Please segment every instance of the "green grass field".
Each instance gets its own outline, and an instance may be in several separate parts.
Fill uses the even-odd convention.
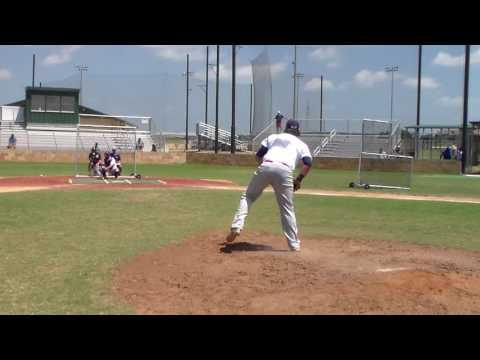
[[[390,190],[374,189],[368,190],[374,192],[403,193],[417,195],[438,195],[480,198],[480,178],[466,177],[458,175],[430,174],[413,174],[412,189],[407,191],[403,190]],[[138,165],[138,172],[144,175],[150,176],[191,178],[198,179],[204,178],[217,179],[225,179],[233,181],[241,185],[247,185],[254,170],[254,167],[221,166],[194,164],[175,164],[173,165]],[[348,189],[348,184],[357,179],[357,171],[327,170],[313,169],[303,183],[303,188],[331,190],[366,191],[362,189]],[[49,175],[72,175],[74,170],[73,164],[45,163],[0,162],[0,176]]]
[[[171,242],[179,242],[188,235],[211,230],[227,230],[240,196],[238,191],[221,191],[173,189],[114,190],[55,190],[0,194],[0,245],[2,249],[2,260],[0,264],[0,314],[120,314],[133,313],[133,309],[113,298],[110,286],[113,272],[117,265],[140,253],[158,248]],[[480,251],[478,212],[480,205],[432,202],[350,198],[314,197],[298,194],[295,200],[297,216],[301,235],[370,240],[398,241]],[[176,165],[156,165],[152,166],[140,166],[140,172],[145,175],[176,177],[229,179],[245,186],[253,169],[226,166]],[[415,176],[415,186],[411,193],[429,193],[480,197],[480,179],[441,175]],[[267,231],[281,236],[280,220],[273,194],[265,193],[254,206],[247,222],[247,229]],[[30,164],[1,162],[0,176],[23,175],[71,175],[72,164]],[[352,172],[313,170],[304,187],[345,190]]]

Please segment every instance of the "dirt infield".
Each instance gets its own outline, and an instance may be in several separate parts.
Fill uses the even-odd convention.
[[[19,176],[17,177],[8,177],[0,178],[0,193],[5,192],[15,192],[36,190],[57,189],[99,189],[120,188],[130,189],[133,188],[148,188],[171,187],[207,187],[212,186],[216,188],[223,188],[235,185],[231,182],[226,180],[210,179],[200,179],[202,180],[193,179],[162,178],[162,183],[139,183],[135,184],[121,183],[110,183],[106,184],[100,181],[96,184],[73,184],[69,181],[73,178],[70,176]],[[145,177],[145,179],[157,179],[153,178]]]
[[[139,183],[135,184],[121,183],[110,183],[106,184],[100,181],[95,184],[71,184],[71,176],[20,176],[18,177],[0,177],[0,193],[5,192],[40,190],[60,188],[93,189],[107,189],[112,188],[133,189],[167,187],[184,187],[205,189],[212,190],[225,190],[244,191],[246,186],[240,186],[230,181],[222,179],[197,179],[144,177],[148,180],[157,179],[162,182],[156,183]],[[296,194],[301,195],[340,197],[371,198],[399,200],[428,201],[480,204],[480,199],[475,198],[443,196],[382,193],[367,191],[339,191],[306,189],[302,189]],[[265,192],[272,192],[272,188],[267,188]]]
[[[187,239],[180,244],[170,245],[155,251],[138,256],[116,270],[113,282],[113,291],[121,300],[131,305],[139,314],[480,314],[480,253],[378,241],[360,241],[326,238],[316,239],[304,238],[302,252],[288,252],[285,239],[271,234],[245,231],[237,242],[230,245],[223,244],[225,233],[216,232],[203,234]]]

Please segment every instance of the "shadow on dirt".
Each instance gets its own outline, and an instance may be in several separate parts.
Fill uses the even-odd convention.
[[[220,252],[225,253],[230,253],[238,251],[238,252],[243,251],[262,251],[283,252],[287,250],[277,250],[272,247],[273,246],[258,244],[254,244],[246,242],[238,242],[236,243],[222,243],[219,245],[224,245],[222,246],[224,247],[220,248]]]

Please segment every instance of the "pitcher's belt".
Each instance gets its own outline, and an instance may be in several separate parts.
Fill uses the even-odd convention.
[[[267,160],[264,160],[264,162],[274,163],[278,163],[288,167],[291,167],[287,164],[282,162]]]

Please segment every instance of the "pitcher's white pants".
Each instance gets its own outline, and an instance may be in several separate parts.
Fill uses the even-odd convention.
[[[234,216],[231,229],[238,232],[242,230],[249,210],[252,205],[259,197],[265,188],[269,185],[273,187],[279,207],[283,232],[291,249],[296,250],[300,250],[300,241],[298,237],[298,232],[293,202],[293,178],[292,171],[285,165],[278,163],[263,163],[256,170],[247,188],[246,192],[242,194],[239,206]]]

